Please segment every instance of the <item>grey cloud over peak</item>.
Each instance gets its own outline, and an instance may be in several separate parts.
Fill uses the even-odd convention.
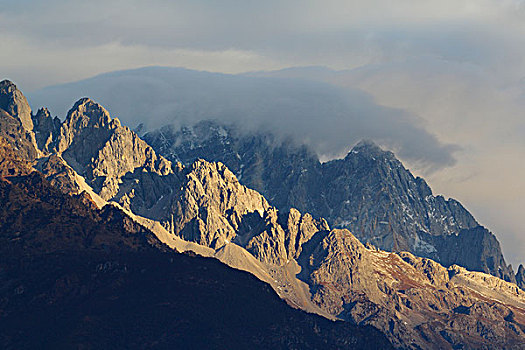
[[[248,130],[268,130],[282,137],[291,137],[298,142],[308,144],[325,159],[341,156],[356,142],[364,138],[371,139],[395,151],[403,158],[416,162],[430,171],[455,164],[453,153],[460,148],[455,145],[444,145],[423,127],[422,121],[415,116],[401,110],[378,105],[370,95],[357,89],[342,88],[326,83],[303,79],[260,77],[224,74],[165,67],[147,67],[139,69],[111,72],[73,83],[48,87],[29,94],[29,99],[33,108],[47,106],[53,113],[63,117],[74,101],[83,96],[89,96],[106,107],[113,116],[132,128],[142,122],[149,130],[169,124],[184,125],[207,119],[214,119],[237,124]]]

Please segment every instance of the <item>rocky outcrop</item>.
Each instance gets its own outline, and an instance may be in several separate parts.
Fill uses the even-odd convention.
[[[248,218],[260,221],[270,207],[266,201],[260,194],[241,185],[230,171],[221,163],[209,163],[200,159],[187,168],[179,168],[178,177],[180,181],[171,197],[165,199],[169,204],[168,210],[164,212],[171,217],[167,224],[169,230],[188,240],[212,247],[216,249],[236,239],[237,233],[244,220]],[[149,210],[153,212],[164,203],[160,202]]]
[[[516,274],[516,281],[518,285],[521,289],[525,290],[525,269],[523,265],[521,263]]]
[[[330,228],[326,220],[322,218],[319,220],[314,219],[309,213],[302,215],[297,209],[291,208],[288,213],[285,212],[279,215],[279,225],[285,229],[285,243],[289,259],[297,259],[301,253],[303,244],[309,241],[317,232],[324,231],[328,231]]]
[[[65,120],[58,128],[49,122],[49,116],[44,109],[39,113],[50,127],[46,130],[55,130],[45,136],[45,147],[55,152],[39,160],[36,167],[44,173],[53,184],[67,193],[79,193],[83,189],[76,174],[80,175],[89,187],[104,200],[116,202],[136,214],[159,222],[170,232],[186,240],[216,249],[234,241],[244,247],[262,262],[281,266],[300,252],[301,244],[319,230],[328,229],[326,222],[315,220],[309,215],[302,216],[298,211],[290,211],[286,218],[268,204],[260,194],[241,185],[235,176],[221,163],[210,163],[200,159],[187,167],[177,164],[173,164],[161,156],[157,156],[154,150],[116,119],[112,119],[104,108],[91,100],[85,98],[78,101],[69,112]],[[284,225],[279,224],[280,217]]]
[[[422,178],[414,177],[393,154],[368,141],[359,143],[343,158],[321,164],[317,156],[305,146],[299,146],[288,140],[278,140],[270,134],[249,134],[234,126],[229,126],[211,121],[205,121],[192,126],[179,129],[169,126],[144,135],[144,139],[167,158],[189,164],[198,158],[222,162],[235,173],[243,184],[263,194],[270,204],[284,210],[296,208],[303,212],[309,212],[315,217],[325,217],[330,225],[349,229],[363,242],[391,251],[410,251],[417,255],[434,259],[446,265],[459,264],[473,270],[486,272],[513,282],[514,273],[504,260],[499,244],[492,233],[483,228],[459,202],[439,196],[434,196],[430,188]]]
[[[316,217],[327,217],[326,212],[330,209],[318,201],[321,176],[321,165],[312,151],[289,140],[278,139],[270,133],[247,134],[234,126],[229,126],[213,121],[204,121],[195,125],[183,127],[179,129],[172,126],[166,126],[154,132],[146,133],[143,137],[156,151],[171,160],[189,164],[200,158],[210,161],[219,161],[225,164],[239,179],[245,185],[256,190],[265,196],[271,204],[283,210],[296,208],[303,212],[310,212]]]
[[[336,175],[331,183],[332,192],[327,194],[328,199],[342,193],[341,202],[347,194],[357,192],[366,199],[361,205],[364,217],[378,212],[374,205],[385,211],[395,211],[393,198],[402,197],[405,202],[415,207],[401,213],[392,213],[390,227],[395,227],[397,219],[405,223],[410,222],[419,234],[412,241],[419,249],[446,252],[442,258],[452,266],[448,269],[435,261],[416,257],[409,253],[390,253],[373,248],[366,249],[356,237],[346,230],[329,230],[328,225],[317,225],[300,235],[295,234],[300,215],[292,208],[289,213],[267,210],[262,218],[258,214],[244,221],[254,237],[242,234],[243,224],[233,242],[245,246],[258,260],[275,263],[275,256],[284,257],[284,252],[288,253],[287,259],[296,259],[301,268],[299,278],[309,285],[312,301],[327,313],[358,323],[374,325],[386,333],[397,346],[404,348],[431,348],[450,349],[462,346],[469,348],[520,348],[524,338],[524,294],[512,284],[488,275],[472,273],[453,264],[458,261],[465,265],[477,266],[479,270],[493,271],[504,264],[504,260],[491,260],[486,257],[498,256],[499,246],[491,233],[479,226],[469,213],[456,201],[433,196],[424,180],[413,178],[394,156],[369,143],[361,143],[342,161],[331,164],[329,169]],[[378,179],[391,177],[393,182],[382,185],[385,199],[375,196]],[[450,230],[448,235],[431,235],[423,230]],[[356,171],[359,175],[359,183],[348,182],[348,177]],[[465,254],[465,248],[475,240],[479,246],[473,246],[472,254]],[[294,244],[286,243],[287,232],[290,237],[303,237]],[[232,147],[218,130],[215,137],[223,137],[223,147]],[[382,167],[386,162],[390,166],[388,171]],[[454,218],[443,223],[443,217]],[[433,213],[423,217],[422,211]],[[384,223],[376,222],[375,229]],[[403,242],[398,235],[398,245]],[[495,247],[497,251],[490,251],[490,247]],[[238,159],[239,152],[232,154]],[[240,176],[246,176],[244,169]]]
[[[258,259],[266,263],[281,266],[298,257],[302,250],[302,245],[313,237],[317,232],[330,229],[328,225],[324,219],[318,220],[314,220],[310,214],[306,214],[302,215],[299,211],[292,209],[288,212],[280,212],[274,208],[269,208],[260,219],[258,218],[248,217],[241,225],[238,238],[234,242],[241,244]]]
[[[160,193],[154,202],[142,198],[143,186],[149,184],[140,177],[137,182],[125,178],[123,187],[127,189],[127,193],[121,197],[116,199],[135,213],[161,222],[167,230],[187,240],[216,249],[232,242],[244,247],[258,259],[264,263],[282,266],[289,260],[297,257],[301,250],[301,245],[319,231],[329,229],[325,220],[314,220],[310,214],[301,215],[297,210],[291,210],[287,213],[282,213],[271,207],[260,194],[241,185],[234,175],[221,163],[210,163],[203,160],[198,160],[188,167],[175,167],[172,174],[162,177],[157,177],[158,181],[167,184],[165,192]],[[132,183],[127,187],[126,182]]]
[[[0,137],[4,138],[5,141],[12,145],[15,150],[25,159],[32,160],[36,159],[39,155],[36,145],[33,141],[34,136],[31,132],[24,129],[19,119],[13,117],[8,113],[2,109],[0,109]]]
[[[451,349],[460,346],[483,349],[496,348],[521,348],[524,339],[525,293],[512,284],[490,275],[468,271],[455,265],[448,269],[431,260],[417,257],[409,253],[396,254],[364,247],[349,231],[336,229],[329,232],[319,233],[304,245],[299,261],[303,270],[299,276],[310,284],[313,301],[331,313],[360,324],[374,325],[387,334],[396,346],[403,348],[428,348]],[[494,297],[501,301],[496,303],[486,302]]]
[[[171,172],[171,163],[165,159],[157,157],[152,148],[139,138],[128,128],[121,125],[118,119],[111,119],[108,112],[100,105],[89,99],[83,98],[75,103],[60,128],[53,150],[71,165],[76,172],[85,177],[89,184],[106,200],[114,197],[118,193],[120,180],[125,174],[132,173],[136,170],[165,175]]]
[[[512,268],[506,264],[502,254],[500,245],[496,237],[483,226],[477,226],[473,228],[461,230],[457,235],[435,236],[427,236],[429,241],[434,245],[439,253],[439,260],[443,265],[448,266],[456,264],[462,266],[474,271],[483,271],[499,277],[507,281],[516,282]]]
[[[0,108],[7,112],[13,117],[20,121],[23,128],[28,131],[33,131],[33,124],[31,116],[31,109],[26,98],[10,80],[3,80],[0,84]]]
[[[42,108],[37,111],[36,116],[33,116],[33,122],[35,135],[38,148],[45,154],[48,154],[54,151],[53,147],[55,146],[57,137],[58,137],[61,124],[61,122],[57,116],[53,118],[47,108]]]

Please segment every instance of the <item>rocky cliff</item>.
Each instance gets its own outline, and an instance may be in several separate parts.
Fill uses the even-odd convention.
[[[23,128],[20,121],[2,109],[0,109],[0,136],[17,150],[24,158],[33,160],[38,157],[38,150],[36,145],[33,141],[34,134]]]
[[[303,268],[300,277],[310,284],[313,300],[334,314],[357,323],[374,325],[391,337],[396,346],[412,348],[437,348],[442,349],[463,347],[480,349],[501,348],[522,348],[524,338],[525,294],[513,284],[485,274],[470,272],[456,265],[446,268],[431,260],[417,257],[407,252],[396,254],[365,247],[349,231],[336,229],[316,236],[304,246],[299,262]],[[486,302],[492,298],[498,298],[498,303]]]
[[[520,265],[517,271],[516,276],[517,285],[524,290],[525,290],[525,269],[523,265]]]
[[[33,125],[30,107],[27,100],[20,90],[18,90],[15,84],[7,80],[0,81],[0,108],[19,120],[23,128],[28,131],[33,130]]]
[[[265,263],[280,265],[296,254],[305,238],[309,237],[321,227],[327,228],[326,222],[317,221],[308,215],[304,217],[296,211],[291,211],[288,217],[279,218],[276,210],[258,193],[241,185],[232,172],[222,164],[199,160],[186,167],[180,164],[173,164],[161,156],[157,156],[154,150],[128,128],[121,125],[117,119],[112,119],[104,108],[91,100],[85,98],[78,101],[68,113],[66,119],[59,127],[49,122],[37,125],[52,125],[56,133],[52,133],[45,139],[55,141],[46,145],[53,153],[39,161],[38,166],[56,186],[72,193],[77,193],[82,189],[75,177],[75,173],[83,177],[96,194],[106,201],[113,200],[134,213],[159,222],[169,231],[185,239],[217,250],[229,242],[236,242]],[[287,222],[284,230],[278,223],[279,219]]]
[[[40,108],[37,112],[32,118],[34,127],[37,144],[38,148],[46,154],[53,152],[57,137],[58,137],[61,124],[61,122],[57,116],[53,118],[47,108]]]
[[[499,243],[493,234],[482,227],[458,201],[434,195],[425,181],[421,178],[413,176],[393,154],[368,141],[357,144],[344,158],[322,163],[314,153],[305,146],[296,145],[289,140],[278,140],[272,135],[247,133],[234,126],[223,125],[217,122],[205,121],[192,126],[179,129],[170,126],[145,134],[144,139],[167,158],[189,164],[197,158],[223,162],[235,173],[243,184],[258,191],[268,199],[270,204],[282,209],[296,208],[304,212],[309,212],[316,217],[325,217],[331,226],[348,228],[363,242],[368,242],[382,249],[392,251],[409,251],[417,255],[433,259],[447,266],[458,264],[472,270],[487,272],[510,281],[515,281],[514,273],[504,260]]]

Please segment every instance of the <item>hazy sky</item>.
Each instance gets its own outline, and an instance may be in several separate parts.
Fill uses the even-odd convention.
[[[452,160],[439,162],[431,170],[410,152],[432,152],[418,149],[422,141],[409,142],[418,135],[403,134],[402,158],[417,172],[425,174],[435,192],[459,199],[472,211],[478,220],[494,231],[502,243],[507,260],[514,264],[525,261],[525,235],[521,217],[525,204],[525,3],[517,0],[355,1],[348,0],[232,1],[122,1],[62,1],[0,0],[0,78],[10,78],[27,94],[44,86],[83,79],[103,72],[154,65],[173,66],[227,73],[238,73],[315,65],[333,69],[288,70],[263,74],[314,80],[353,92],[363,91],[364,103],[393,112],[391,118],[400,118],[411,123],[406,130],[418,130],[438,148],[446,149]]]

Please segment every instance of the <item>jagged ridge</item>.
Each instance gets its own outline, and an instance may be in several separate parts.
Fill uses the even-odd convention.
[[[327,346],[334,349],[361,348],[392,348],[385,337],[372,327],[361,327],[342,322],[334,322],[287,307],[267,286],[245,273],[238,272],[210,259],[186,256],[170,251],[150,232],[111,204],[100,211],[85,193],[72,197],[56,190],[37,172],[27,173],[30,164],[18,157],[9,144],[0,140],[0,164],[9,163],[14,172],[0,182],[0,347],[8,349],[57,348],[169,348],[203,347],[241,349],[296,348],[313,349]]]
[[[305,146],[299,146],[288,140],[278,140],[270,134],[248,134],[235,127],[212,121],[205,121],[192,126],[179,129],[169,126],[144,135],[144,139],[162,154],[170,159],[190,164],[197,158],[223,162],[237,175],[243,184],[260,192],[275,206],[284,210],[295,208],[318,217],[324,217],[333,226],[349,228],[362,242],[369,242],[382,249],[392,251],[410,251],[417,255],[434,259],[447,266],[457,264],[473,270],[486,272],[513,282],[515,278],[512,268],[505,263],[499,243],[493,234],[481,227],[468,211],[457,201],[433,195],[430,188],[423,179],[414,177],[391,152],[384,151],[372,142],[366,141],[357,144],[344,158],[321,164],[317,156]]]

